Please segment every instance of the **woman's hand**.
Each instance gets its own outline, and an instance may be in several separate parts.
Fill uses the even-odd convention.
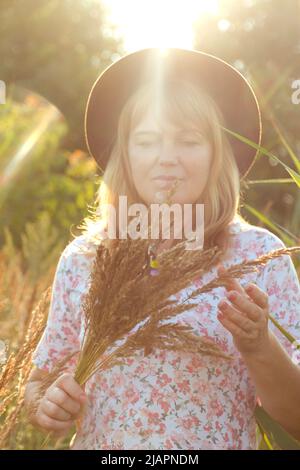
[[[64,373],[48,388],[40,401],[38,409],[35,416],[35,424],[43,429],[54,432],[57,437],[64,436],[72,426],[79,415],[86,400],[86,396],[83,389],[79,385],[71,374],[67,373]]]
[[[227,292],[226,293],[227,300],[222,300],[218,305],[219,309],[218,318],[224,327],[232,334],[235,345],[241,354],[252,355],[263,355],[265,351],[269,348],[271,332],[268,327],[269,312],[268,303],[268,295],[254,284],[248,284],[245,289],[240,284],[236,279],[231,278],[226,285]],[[226,269],[222,266],[218,268],[218,275],[222,275]]]

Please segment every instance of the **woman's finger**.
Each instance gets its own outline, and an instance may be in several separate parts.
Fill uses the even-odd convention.
[[[42,403],[41,410],[50,417],[56,420],[61,421],[69,421],[72,419],[72,415],[66,411],[58,405],[47,398],[45,396],[45,398]]]
[[[219,321],[220,321],[225,328],[234,336],[232,337],[239,337],[243,339],[250,339],[249,337],[249,333],[245,332],[241,327],[234,322],[225,314],[221,311],[219,311],[218,316]]]
[[[222,301],[219,305],[219,307],[225,318],[227,318],[242,330],[246,333],[248,333],[257,329],[257,324],[250,319],[241,312],[227,302],[226,301]]]
[[[261,290],[259,287],[252,283],[249,283],[245,288],[246,291],[250,298],[258,305],[262,308],[264,309],[268,307],[268,294]]]
[[[64,390],[73,400],[81,401],[81,397],[85,395],[83,390],[71,374],[65,373],[60,376],[56,381],[56,385],[60,388]]]
[[[43,413],[39,418],[38,424],[44,428],[52,431],[59,431],[66,430],[71,427],[74,423],[73,424],[73,420],[67,421],[59,421],[52,418],[51,418]]]
[[[248,316],[249,318],[255,322],[257,322],[262,316],[261,308],[254,302],[249,300],[245,295],[242,295],[236,291],[229,291],[226,295],[236,308]]]
[[[49,388],[45,395],[45,397],[62,408],[67,412],[69,412],[72,416],[77,415],[77,414],[80,410],[80,403],[79,403],[74,400],[63,390],[57,387],[54,387],[54,386]]]

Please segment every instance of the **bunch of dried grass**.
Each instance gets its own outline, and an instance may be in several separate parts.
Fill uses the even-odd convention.
[[[219,260],[223,252],[216,247],[206,250],[186,250],[186,239],[158,255],[159,276],[149,276],[147,255],[150,242],[158,247],[160,240],[148,242],[152,228],[150,224],[147,230],[147,237],[136,239],[103,239],[97,250],[92,270],[90,288],[82,303],[85,321],[85,335],[75,374],[75,378],[81,386],[98,370],[102,370],[121,363],[124,358],[131,355],[137,350],[142,348],[147,355],[155,348],[160,347],[167,349],[191,351],[210,354],[230,359],[228,355],[221,351],[214,342],[193,334],[187,325],[173,324],[159,325],[161,320],[166,320],[194,307],[196,303],[180,304],[175,300],[170,299],[171,296],[190,284]],[[41,386],[42,394],[53,379],[64,368],[64,361],[48,377]],[[165,203],[169,204],[177,186],[177,180],[168,193]],[[111,348],[119,341],[127,339],[123,345],[116,348],[114,352],[107,355],[107,350]],[[145,323],[133,334],[129,332],[143,322]]]
[[[0,449],[12,449],[21,448],[26,440],[39,446],[42,437],[27,422],[26,414],[23,406],[24,402],[24,393],[27,382],[32,369],[32,357],[45,327],[49,308],[52,288],[49,286],[55,270],[54,265],[36,280],[33,275],[32,266],[25,261],[24,249],[16,249],[9,232],[6,237],[6,242],[0,250],[0,329],[1,333],[0,344],[0,442]],[[49,241],[49,252],[52,248],[52,240],[48,240],[47,233],[39,233],[39,236],[43,236],[45,247]],[[32,233],[22,239],[27,243],[31,240]]]
[[[120,241],[111,255],[103,245],[98,248],[93,270],[91,286],[83,304],[86,321],[86,333],[83,347],[80,353],[74,377],[81,386],[96,372],[107,369],[123,362],[125,358],[131,356],[138,350],[144,350],[145,356],[155,348],[215,355],[230,361],[231,356],[223,353],[212,340],[195,335],[189,325],[177,324],[160,324],[160,320],[167,320],[196,306],[191,300],[201,294],[225,285],[232,278],[239,279],[245,274],[253,271],[273,258],[300,251],[300,247],[284,248],[274,251],[255,259],[232,266],[221,275],[199,288],[195,288],[180,302],[168,298],[169,295],[187,286],[206,271],[216,259],[217,250],[213,248],[205,251],[193,252],[186,251],[181,244],[159,255],[160,275],[152,278],[136,267],[141,265],[129,262],[134,260],[141,263],[143,255],[143,241],[129,243],[125,241]],[[60,363],[41,385],[41,396],[63,369],[64,362]],[[130,331],[143,320],[147,320],[134,333]],[[122,339],[123,343],[107,353],[110,348]],[[174,260],[180,260],[179,269],[174,270]],[[127,280],[123,277],[127,272]]]
[[[213,340],[195,335],[189,325],[177,323],[161,323],[198,305],[193,301],[201,294],[225,285],[230,278],[240,279],[244,274],[257,270],[257,266],[265,265],[269,260],[284,254],[290,254],[300,251],[300,247],[285,248],[274,251],[255,259],[232,266],[224,273],[202,287],[193,288],[193,281],[198,279],[218,261],[223,252],[216,247],[206,250],[186,250],[184,241],[159,254],[157,258],[159,265],[159,276],[149,276],[145,256],[150,241],[141,239],[135,240],[106,240],[98,246],[92,271],[90,288],[82,303],[85,317],[85,333],[83,346],[80,351],[74,378],[80,385],[84,385],[95,372],[107,369],[123,362],[125,358],[131,356],[138,350],[144,350],[145,356],[156,348],[177,351],[183,351],[217,356],[230,361],[231,356],[222,352]],[[63,362],[41,383],[40,398],[44,395],[45,391],[62,371],[64,363]],[[181,302],[169,297],[188,286],[192,287],[190,292]],[[121,340],[122,344],[116,345]]]
[[[51,295],[51,285],[43,293],[37,305],[31,312],[29,323],[25,337],[20,341],[19,348],[16,352],[11,352],[1,370],[0,377],[0,416],[5,418],[2,424],[0,434],[0,448],[5,448],[7,442],[16,425],[18,424],[19,417],[24,405],[24,395],[25,387],[32,369],[31,358],[45,327],[47,316],[47,311],[49,307]]]
[[[144,252],[143,241],[133,241],[121,240],[116,246],[114,251],[110,254],[107,248],[102,245],[98,248],[91,277],[90,289],[83,302],[86,326],[83,348],[79,351],[79,357],[74,377],[80,385],[84,385],[89,378],[97,371],[107,369],[122,363],[125,357],[133,355],[135,351],[143,349],[146,356],[154,349],[159,348],[177,351],[183,351],[214,355],[230,360],[231,356],[224,353],[212,340],[195,335],[192,331],[192,327],[178,323],[159,323],[197,306],[191,300],[218,287],[225,286],[230,278],[240,279],[244,274],[257,270],[257,266],[265,265],[271,259],[287,254],[292,254],[300,251],[300,247],[282,248],[248,261],[231,266],[221,275],[199,288],[192,288],[189,294],[179,302],[168,297],[173,294],[190,285],[192,281],[199,278],[215,261],[219,253],[216,248],[194,252],[185,250],[182,243],[159,255],[160,276],[151,277],[139,268]],[[69,355],[47,378],[42,389],[42,394],[49,385],[63,368],[65,363],[71,356]],[[122,344],[115,347],[108,355],[107,351],[122,339]],[[174,260],[180,261],[175,271]]]

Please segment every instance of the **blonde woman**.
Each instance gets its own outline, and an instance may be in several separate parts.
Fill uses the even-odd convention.
[[[35,366],[26,389],[26,402],[28,406],[34,398],[38,383],[67,353],[80,350],[83,333],[82,295],[88,290],[88,280],[97,244],[103,240],[108,224],[107,203],[118,209],[119,195],[127,196],[127,204],[142,203],[148,207],[167,191],[175,178],[180,182],[171,202],[181,204],[204,204],[204,247],[219,245],[224,249],[223,268],[285,246],[281,239],[266,229],[248,223],[239,215],[240,181],[249,171],[257,156],[253,148],[229,136],[224,128],[233,130],[259,144],[261,137],[261,122],[258,104],[251,86],[239,72],[217,57],[193,50],[169,49],[163,54],[157,49],[146,49],[129,54],[112,64],[95,82],[87,104],[85,126],[88,148],[104,173],[97,197],[97,210],[95,216],[86,219],[82,234],[74,238],[63,251],[57,266],[47,326],[35,352],[33,362]],[[267,319],[270,312],[295,338],[300,339],[300,285],[293,262],[287,254],[269,262],[257,272],[245,275],[240,281],[234,280],[227,286],[199,296],[197,308],[182,314],[181,320],[192,325],[195,333],[211,338],[226,352],[235,356],[231,364],[222,358],[167,351],[154,351],[145,358],[142,353],[107,371],[96,374],[87,382],[84,390],[73,380],[76,359],[69,360],[67,373],[61,375],[48,389],[40,401],[37,413],[30,418],[37,427],[63,435],[68,431],[81,411],[82,419],[70,446],[74,449],[257,449],[256,425],[253,413],[258,397],[269,414],[295,437],[300,439],[300,368],[294,359],[292,347]],[[223,267],[215,267],[196,282],[205,283],[214,278]],[[174,237],[161,244],[159,249],[166,249],[177,241]]]

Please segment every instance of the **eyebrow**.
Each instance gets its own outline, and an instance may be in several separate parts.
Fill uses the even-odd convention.
[[[134,136],[145,135],[161,135],[161,133],[154,131],[140,130],[142,131],[136,131],[134,134]],[[193,133],[196,131],[192,129],[181,129],[175,132],[176,136],[177,135],[185,133]]]

